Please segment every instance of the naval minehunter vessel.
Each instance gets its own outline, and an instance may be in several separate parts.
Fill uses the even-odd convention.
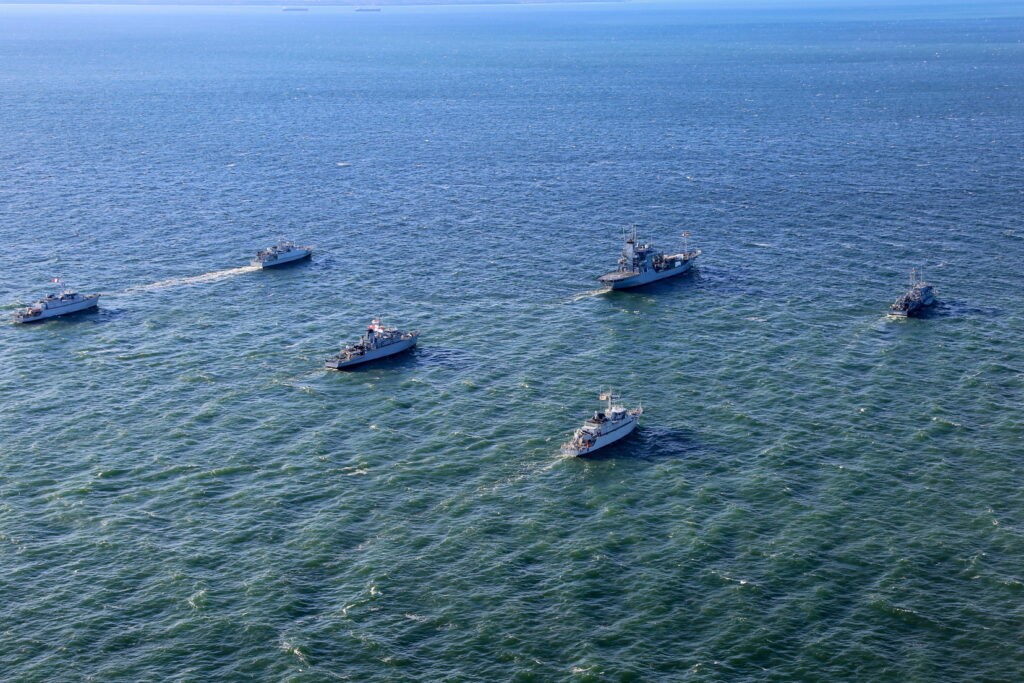
[[[50,294],[30,306],[17,310],[13,319],[15,323],[28,323],[87,310],[97,306],[100,294],[83,295],[65,287],[60,292]],[[54,278],[51,282],[60,283],[60,279]]]
[[[297,246],[289,242],[283,242],[256,253],[256,257],[250,261],[250,265],[263,269],[279,266],[310,257],[312,253],[312,247]]]
[[[562,454],[572,456],[584,456],[619,440],[631,433],[636,427],[643,410],[641,406],[628,410],[622,405],[615,402],[622,398],[609,392],[599,397],[607,402],[605,410],[597,412],[575,431],[571,440],[561,447]]]
[[[937,302],[934,293],[933,285],[926,283],[916,269],[912,269],[910,276],[911,289],[906,293],[898,298],[890,307],[889,315],[897,317],[913,317]]]
[[[325,366],[330,369],[341,369],[394,355],[415,346],[419,335],[419,331],[403,332],[394,327],[386,327],[381,324],[380,320],[374,319],[359,342],[344,349],[338,354],[329,358],[325,362]]]
[[[657,251],[649,244],[639,244],[635,226],[626,238],[625,246],[619,259],[617,269],[598,278],[599,282],[609,286],[614,290],[641,286],[665,278],[681,274],[690,270],[693,262],[702,252],[698,250],[690,251],[686,245],[683,252],[675,254],[667,254]],[[683,233],[683,237],[689,237],[689,233]]]

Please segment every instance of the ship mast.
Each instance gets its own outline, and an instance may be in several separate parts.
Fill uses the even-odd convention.
[[[619,261],[619,270],[623,271],[632,270],[636,267],[637,255],[636,245],[637,243],[637,233],[635,224],[631,224],[630,232],[626,234],[625,246]]]
[[[610,412],[613,406],[614,400],[615,400],[621,397],[618,395],[614,394],[613,390],[609,388],[606,392],[602,392],[598,399],[605,400],[607,403],[606,408],[606,412]]]

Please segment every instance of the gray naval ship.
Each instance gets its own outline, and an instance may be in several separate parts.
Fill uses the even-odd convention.
[[[913,317],[922,313],[926,309],[937,303],[934,293],[934,286],[924,281],[917,269],[912,269],[910,275],[910,290],[901,296],[890,306],[889,315],[896,317]]]
[[[635,429],[643,412],[642,406],[629,410],[617,402],[621,397],[610,392],[601,395],[599,399],[607,402],[605,409],[597,412],[575,431],[571,439],[561,447],[561,454],[571,456],[585,456],[599,449],[616,442],[628,435]]]
[[[22,308],[15,312],[13,319],[14,323],[29,323],[79,312],[97,307],[100,294],[83,295],[65,287],[58,292],[48,294],[42,299],[29,306]],[[60,279],[55,279],[51,281],[58,284]]]
[[[667,254],[657,251],[649,244],[639,244],[636,230],[634,226],[626,238],[625,246],[619,259],[617,269],[598,278],[599,282],[615,290],[641,286],[652,282],[684,273],[690,270],[693,262],[702,252],[698,250],[690,251],[687,243],[684,247],[684,251],[676,254]],[[683,233],[683,238],[688,238],[691,233]]]
[[[418,341],[419,331],[403,332],[394,327],[387,327],[381,324],[380,319],[374,319],[371,323],[359,342],[344,349],[338,354],[329,358],[325,362],[325,366],[330,369],[343,369],[367,362],[391,356],[414,347]]]
[[[258,252],[255,257],[250,261],[250,265],[263,269],[280,266],[310,257],[313,250],[310,246],[298,246],[290,242],[283,242]]]

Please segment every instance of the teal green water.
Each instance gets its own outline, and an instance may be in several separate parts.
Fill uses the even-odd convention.
[[[7,254],[0,289],[4,317],[59,275],[82,290],[104,292],[100,312],[34,326],[0,325],[0,677],[5,680],[846,681],[1017,680],[1023,667],[1024,557],[1022,218],[1024,135],[1024,17],[1014,4],[949,9],[740,11],[660,5],[348,9],[285,13],[276,8],[0,8],[1,236]],[[600,293],[594,280],[617,258],[619,230],[630,223],[667,248],[685,228],[704,251],[698,273],[630,293]],[[562,459],[557,450],[609,385],[646,409],[639,431],[597,459]],[[326,373],[321,363],[377,314],[423,333],[413,354],[352,373]],[[897,322],[883,316],[913,266],[923,266],[944,302],[928,319]],[[250,254],[281,236],[317,246],[314,261],[272,273],[242,269]]]

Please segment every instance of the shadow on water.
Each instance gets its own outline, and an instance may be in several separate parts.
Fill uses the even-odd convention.
[[[343,268],[347,265],[343,261],[332,256],[326,256],[319,257],[315,255],[310,259],[305,259],[298,264],[303,269],[308,269],[318,271],[332,271],[339,268]]]
[[[100,324],[113,321],[125,317],[128,312],[115,309],[93,308],[24,324],[12,324],[15,328],[30,329],[58,325]]]
[[[976,317],[1000,317],[1005,313],[1001,310],[996,308],[976,307],[955,300],[953,301],[940,301],[918,313],[907,318],[895,316],[887,316],[891,321],[905,323],[915,320],[925,320],[950,319]]]
[[[416,349],[416,354],[424,365],[434,366],[459,370],[466,369],[474,365],[475,361],[472,353],[462,349],[431,346]]]
[[[688,429],[678,429],[659,427],[643,427],[621,441],[601,449],[591,455],[583,456],[580,460],[591,461],[600,461],[627,458],[649,460],[668,458],[685,458],[704,455],[710,453],[712,449],[700,440],[696,432]]]
[[[267,268],[255,269],[262,273],[284,272],[296,269],[316,268],[320,265],[315,262],[313,257],[304,258]]]
[[[717,293],[751,295],[764,298],[771,298],[779,296],[777,292],[746,285],[744,280],[738,273],[731,271],[723,271],[716,268],[696,267],[680,275],[632,288],[616,290],[604,287],[578,292],[565,298],[564,303],[572,303],[593,297],[610,301],[623,302],[634,296],[664,296],[676,293],[688,294],[698,290],[712,289]]]
[[[679,275],[636,287],[625,289],[615,290],[609,289],[602,293],[604,297],[611,299],[630,296],[632,294],[659,295],[696,289],[702,286],[702,280],[699,269],[694,268]]]
[[[128,318],[132,315],[132,311],[123,309],[102,308],[94,312],[91,322],[102,323],[106,323]]]
[[[414,368],[421,364],[420,349],[415,348],[387,357],[362,363],[357,365],[336,370],[328,369],[328,372],[350,373],[354,374],[378,371],[390,371]]]
[[[990,307],[980,307],[970,305],[966,302],[954,300],[944,300],[937,303],[929,313],[927,317],[946,318],[977,317],[1001,317],[1006,313],[1001,309]]]
[[[474,366],[473,354],[459,349],[429,346],[425,347],[418,346],[408,351],[339,370],[336,372],[355,373],[371,372],[375,370],[395,371],[413,369],[417,367],[441,367],[450,369],[461,370]]]
[[[713,289],[716,293],[725,294],[734,294],[751,295],[763,298],[775,298],[781,296],[778,291],[750,285],[745,269],[737,270],[733,269],[727,270],[712,266],[703,268],[698,271],[699,277],[696,283],[699,289]]]
[[[676,293],[686,293],[698,290],[713,290],[717,293],[751,295],[764,298],[770,298],[778,296],[777,292],[747,285],[740,273],[722,270],[712,267],[695,267],[685,273],[637,287],[621,290],[606,290],[600,294],[609,299],[626,297],[637,294],[653,296],[658,296]]]

